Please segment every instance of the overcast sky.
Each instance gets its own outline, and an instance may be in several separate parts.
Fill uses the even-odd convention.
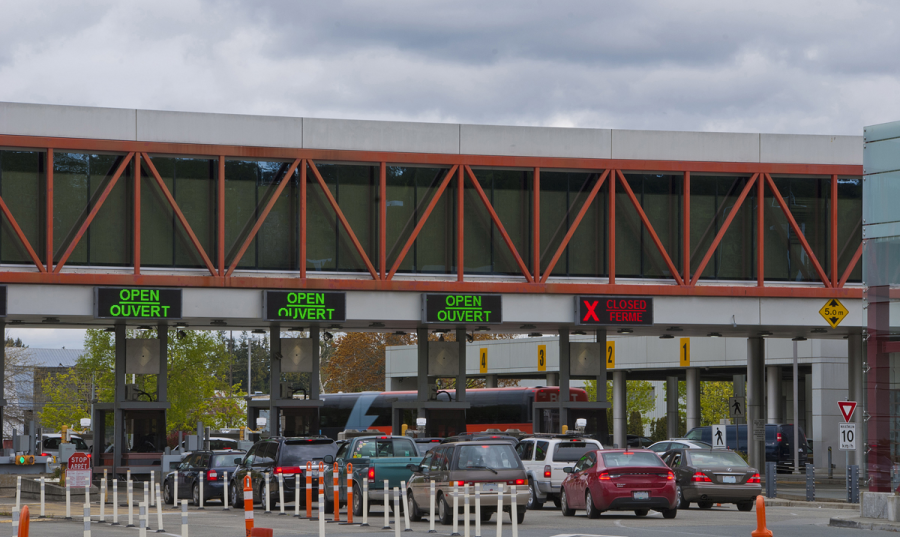
[[[383,2],[330,0],[326,2],[162,0],[147,2],[89,0],[52,2],[0,0],[0,101],[312,117],[610,128],[860,135],[864,125],[900,119],[900,2],[791,0],[740,2],[672,0],[636,2],[574,1]],[[31,347],[80,347],[84,336],[80,330],[16,330]]]
[[[760,1],[532,2],[523,0],[480,2],[263,1],[206,2],[201,0],[34,2],[0,0],[0,100],[60,104],[315,117],[648,129],[837,134],[860,135],[864,125],[900,119],[898,76],[900,1]]]

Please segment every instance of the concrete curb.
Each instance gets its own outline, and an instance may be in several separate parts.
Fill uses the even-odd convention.
[[[775,498],[775,499],[765,498],[765,505],[775,507],[793,507],[816,508],[856,510],[858,513],[860,508],[859,504],[849,504],[845,502],[832,502],[824,501],[810,502]]]
[[[875,521],[875,519],[864,520],[859,517],[849,518],[839,518],[835,517],[830,519],[829,526],[834,527],[874,530],[900,532],[900,524]]]

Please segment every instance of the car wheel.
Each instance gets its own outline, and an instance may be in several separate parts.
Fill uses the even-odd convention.
[[[593,502],[591,491],[587,491],[585,501],[586,514],[589,519],[594,519],[599,518],[601,512],[596,507]]]
[[[353,515],[358,517],[363,515],[363,503],[362,493],[358,485],[354,484],[353,487]]]
[[[194,483],[192,491],[192,505],[196,506],[200,506],[200,496],[199,483]]]
[[[572,516],[576,513],[574,509],[569,508],[567,498],[566,490],[562,490],[560,502],[561,504],[561,511],[563,516]]]
[[[441,524],[446,526],[452,524],[451,511],[451,507],[447,503],[446,499],[443,494],[440,494],[437,499],[438,505],[438,518]]]
[[[536,486],[533,480],[529,480],[529,497],[528,501],[526,505],[526,509],[538,510],[543,508],[543,502],[539,501],[537,495],[536,490]]]
[[[681,486],[676,486],[676,507],[679,509],[688,509],[691,503],[685,499],[683,493]]]
[[[751,501],[745,501],[743,502],[739,502],[736,504],[739,511],[747,512],[752,511],[753,507],[753,502]]]
[[[649,511],[648,509],[638,509],[634,511],[635,515],[639,517],[643,517],[648,515]]]
[[[517,524],[523,524],[525,516],[525,510],[523,509],[517,509]]]
[[[663,517],[666,519],[674,519],[677,515],[677,509],[666,509],[662,511]]]
[[[481,512],[481,521],[483,522],[489,522],[494,513],[494,511],[489,509],[483,509]]]
[[[238,496],[238,492],[236,484],[233,481],[230,486],[230,496],[232,507],[236,508],[240,508],[243,502],[241,498]]]
[[[709,509],[713,506],[713,502],[711,501],[699,501],[701,502],[697,502],[700,509]]]
[[[554,499],[553,497],[553,502],[556,508],[559,509],[561,506],[561,501],[559,497],[555,497]]]
[[[173,499],[173,492],[171,483],[167,480],[164,484],[163,489],[163,496],[164,504],[168,505],[172,503]]]
[[[412,490],[408,490],[406,494],[407,498],[407,508],[409,515],[410,520],[413,522],[419,522],[422,518],[422,514],[420,513],[412,494]],[[362,510],[360,507],[360,516]]]

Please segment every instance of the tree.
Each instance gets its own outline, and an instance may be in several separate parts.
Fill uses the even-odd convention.
[[[320,368],[320,376],[323,393],[371,391],[383,391],[385,384],[385,347],[389,345],[407,345],[415,343],[416,336],[412,334],[398,334],[370,332],[352,332],[335,336],[334,350]]]
[[[22,431],[22,426],[26,420],[26,413],[32,409],[34,401],[33,388],[34,359],[29,349],[23,345],[20,339],[13,340],[7,336],[5,346],[4,396],[7,401],[7,406],[3,408],[3,436],[10,436],[14,430]]]
[[[651,412],[656,407],[656,398],[655,391],[652,384],[648,381],[633,381],[626,381],[626,410],[632,413],[636,412],[643,416]],[[584,388],[590,401],[596,401],[596,380],[587,380],[584,384]],[[607,381],[606,392],[607,401],[612,403],[612,381]],[[610,430],[608,431],[612,434],[613,418],[612,407],[608,410],[607,420]]]
[[[734,395],[734,386],[732,382],[702,382],[700,403],[701,407],[701,425],[705,425],[718,424],[720,419],[724,418],[728,418],[730,414],[728,406],[729,400]]]

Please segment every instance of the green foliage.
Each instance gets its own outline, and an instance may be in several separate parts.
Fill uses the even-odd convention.
[[[632,411],[629,416],[627,422],[627,434],[631,434],[640,436],[644,436],[644,430],[641,413],[637,411]]]
[[[700,402],[701,404],[701,425],[705,426],[719,423],[720,419],[729,417],[729,412],[728,403],[734,392],[734,386],[732,382],[704,382],[702,385]]]
[[[626,381],[626,393],[627,409],[632,415],[636,412],[641,416],[648,414],[655,408],[655,393],[652,384],[647,381]],[[592,380],[586,380],[584,386],[590,401],[596,401],[596,381]],[[606,388],[606,400],[612,403],[612,381],[608,380]],[[612,407],[608,411],[607,421],[609,428],[609,433],[612,433],[612,426],[613,422]],[[643,435],[643,429],[638,433],[632,433],[629,428],[629,434],[639,434]],[[629,418],[629,427],[631,427],[630,422],[634,420]]]
[[[668,418],[665,416],[655,419],[651,427],[651,434],[650,438],[654,442],[665,440],[669,438],[668,431]],[[677,437],[683,437],[686,433],[686,421],[683,415],[679,421]]]

